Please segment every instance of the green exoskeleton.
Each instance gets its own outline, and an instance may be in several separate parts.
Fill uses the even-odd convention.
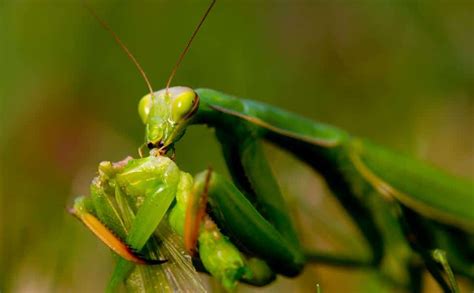
[[[172,257],[185,258],[180,254],[169,257],[161,253],[163,237],[173,237],[167,226],[183,237],[182,244],[193,257],[195,266],[213,275],[228,289],[233,289],[239,281],[263,286],[274,280],[276,275],[294,276],[299,274],[308,261],[353,267],[376,268],[395,284],[414,291],[420,289],[423,267],[427,268],[445,291],[458,291],[454,273],[474,281],[473,241],[474,237],[474,185],[472,181],[455,177],[404,155],[391,151],[331,126],[315,122],[266,104],[237,98],[214,90],[169,86],[174,70],[165,89],[148,94],[139,101],[139,114],[145,126],[146,143],[140,150],[142,158],[125,160],[117,163],[103,162],[99,167],[99,174],[91,185],[91,196],[76,200],[73,213],[114,251],[121,256],[109,288],[128,278],[136,262],[145,268],[152,264],[165,267],[175,262]],[[289,215],[289,211],[262,150],[261,140],[266,140],[288,151],[319,173],[365,237],[372,253],[368,258],[347,257],[303,249]],[[180,169],[173,160],[174,145],[184,134],[187,127],[194,124],[205,124],[214,128],[233,181],[231,181],[209,169],[193,177]],[[147,82],[146,76],[132,57]],[[150,154],[144,157],[146,147]]]

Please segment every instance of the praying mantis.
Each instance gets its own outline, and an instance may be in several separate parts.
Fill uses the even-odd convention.
[[[454,273],[474,281],[474,262],[472,244],[474,229],[474,182],[448,174],[409,157],[384,148],[332,126],[319,123],[269,105],[235,97],[213,90],[170,86],[173,76],[196,34],[216,1],[212,1],[177,62],[164,89],[154,92],[143,70],[120,40],[97,15],[93,13],[132,59],[147,83],[150,92],[139,101],[139,114],[145,126],[145,144],[139,149],[140,159],[129,157],[119,162],[102,162],[99,166],[99,174],[91,183],[91,196],[77,198],[72,211],[93,233],[121,257],[108,289],[128,278],[134,266],[167,266],[171,260],[159,254],[161,240],[153,235],[161,222],[166,221],[173,231],[181,235],[185,250],[193,257],[195,266],[215,277],[227,289],[232,291],[239,282],[260,286],[270,284],[278,274],[291,277],[298,275],[308,262],[356,267],[380,267],[392,252],[388,248],[395,241],[411,248],[410,253],[399,257],[399,266],[408,272],[419,270],[424,265],[446,293],[458,291]],[[346,210],[366,239],[372,253],[369,258],[344,257],[308,250],[301,245],[287,205],[262,149],[263,139],[289,152],[321,174],[332,192]],[[193,177],[180,169],[173,160],[175,144],[185,133],[188,127],[197,124],[204,124],[214,128],[233,181],[209,169]],[[420,274],[409,273],[405,283],[412,291],[420,286]]]

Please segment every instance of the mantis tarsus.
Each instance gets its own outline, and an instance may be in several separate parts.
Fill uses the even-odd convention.
[[[93,232],[123,258],[118,265],[112,281],[112,287],[125,278],[133,266],[131,262],[145,264],[166,262],[154,252],[159,244],[148,241],[165,216],[174,230],[183,236],[186,249],[205,270],[215,277],[228,289],[232,289],[239,281],[262,286],[274,281],[275,273],[291,276],[298,275],[307,261],[358,267],[379,267],[388,254],[388,238],[412,247],[412,253],[399,259],[400,266],[409,271],[419,266],[416,259],[422,259],[427,268],[445,291],[458,291],[453,272],[474,279],[474,260],[472,254],[472,243],[474,228],[474,182],[455,177],[410,158],[383,148],[331,126],[318,123],[268,105],[238,98],[213,90],[169,86],[179,64],[212,5],[213,1],[182,54],[170,77],[166,88],[154,93],[144,72],[115,34],[115,38],[135,63],[147,81],[150,91],[139,103],[139,113],[146,127],[146,142],[141,149],[142,159],[129,158],[118,163],[102,162],[99,168],[100,173],[91,186],[91,197],[77,199],[73,211]],[[288,209],[263,153],[261,140],[266,140],[288,151],[306,163],[323,176],[331,190],[363,233],[372,250],[372,258],[361,260],[305,251],[301,246],[290,218]],[[195,178],[179,169],[173,161],[174,145],[182,136],[188,125],[205,124],[216,129],[216,134],[232,177],[232,182],[209,169],[199,174]],[[411,274],[406,281],[415,289],[420,281],[418,274]],[[147,147],[150,156],[142,157]],[[139,255],[144,248],[148,256]]]

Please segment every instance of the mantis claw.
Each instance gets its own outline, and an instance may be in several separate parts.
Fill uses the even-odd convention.
[[[116,253],[120,256],[128,261],[138,264],[155,265],[166,263],[168,260],[164,259],[164,260],[159,259],[155,260],[146,258],[132,248],[126,244],[118,237],[106,226],[97,218],[90,213],[84,211],[82,207],[77,208],[76,206],[74,208],[68,209],[70,213],[75,216],[105,244]],[[80,205],[79,201],[76,205]]]
[[[129,250],[133,255],[141,260],[145,261],[146,262],[142,264],[151,265],[156,265],[163,264],[168,262],[168,259],[150,259],[148,258],[139,251],[135,249],[128,245],[127,246]]]

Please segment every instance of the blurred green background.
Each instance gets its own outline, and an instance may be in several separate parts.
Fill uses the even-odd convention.
[[[217,89],[235,95],[270,103],[319,121],[329,123],[393,148],[410,153],[461,176],[474,178],[474,57],[474,5],[472,1],[288,1],[241,1],[219,0],[178,72],[173,84]],[[17,1],[1,0],[0,9],[0,292],[89,292],[102,290],[111,272],[113,261],[108,249],[67,212],[75,196],[86,193],[100,160],[118,160],[128,155],[134,155],[143,138],[142,126],[136,111],[138,99],[148,91],[143,81],[127,57],[78,1],[31,0]],[[123,40],[146,70],[156,90],[162,88],[180,52],[209,1],[151,1],[91,1],[93,6]],[[286,154],[268,145],[268,154],[285,194],[310,207],[317,222],[328,230],[342,229],[342,233],[354,233],[352,227],[316,175]],[[326,291],[370,289],[370,274],[348,270],[311,267],[297,280],[280,280],[269,289],[314,290],[316,282]],[[226,173],[219,148],[210,129],[193,126],[177,147],[177,160],[182,169],[193,173],[210,166]],[[324,233],[311,226],[304,241],[324,244]]]

